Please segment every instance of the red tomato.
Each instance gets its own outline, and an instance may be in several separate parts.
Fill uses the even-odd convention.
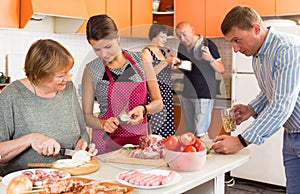
[[[183,152],[197,152],[196,148],[192,145],[188,145],[184,150]]]
[[[191,145],[195,143],[195,137],[193,133],[189,132],[185,133],[180,135],[180,139],[179,139],[181,144],[184,146],[186,146]]]
[[[177,151],[177,150],[179,147],[180,146],[178,138],[175,136],[170,136],[165,139],[164,140],[164,144],[165,146],[168,150]]]
[[[205,145],[199,138],[195,138],[195,143],[192,145],[196,148],[197,152],[202,151],[205,149]]]

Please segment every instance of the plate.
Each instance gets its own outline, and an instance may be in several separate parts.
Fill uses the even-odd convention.
[[[119,178],[120,174],[123,173],[128,172],[130,171],[125,171],[120,173],[119,173],[116,178],[117,181],[122,184],[133,187],[141,189],[155,189],[164,187],[172,185],[178,183],[181,179],[181,175],[180,175],[174,171],[173,171],[175,174],[174,178],[168,183],[163,185],[151,186],[143,186],[132,184],[126,181]],[[145,174],[149,174],[162,175],[166,176],[172,171],[166,170],[155,169],[153,170],[146,170],[148,171],[141,170],[137,170],[135,171],[141,172]]]
[[[18,171],[8,174],[7,175],[3,177],[2,182],[5,184],[3,185],[8,185],[11,180],[16,177],[21,175],[23,173],[21,172],[28,171],[32,171],[34,174],[36,170],[40,170],[44,171],[48,173],[49,172],[57,171],[66,173],[66,176],[61,179],[65,179],[71,177],[70,173],[63,171],[56,170],[54,169],[41,168],[39,169],[27,169]]]

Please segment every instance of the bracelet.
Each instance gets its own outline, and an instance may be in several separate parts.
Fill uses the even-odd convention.
[[[212,58],[209,62],[211,63],[215,61],[215,60],[212,56]]]
[[[143,118],[147,113],[147,110],[146,105],[142,104],[141,104],[138,106],[143,106],[144,110]]]
[[[247,147],[248,145],[244,138],[240,135],[242,134],[240,134],[237,136],[239,139],[239,140],[244,147]]]

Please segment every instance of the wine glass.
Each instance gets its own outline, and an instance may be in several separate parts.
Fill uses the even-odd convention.
[[[235,131],[236,127],[236,120],[233,109],[229,108],[225,109],[224,108],[221,112],[222,119],[223,123],[223,125],[225,132],[230,132]]]

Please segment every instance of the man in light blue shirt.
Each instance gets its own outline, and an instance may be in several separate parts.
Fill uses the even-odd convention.
[[[264,26],[261,18],[256,11],[251,8],[244,6],[237,6],[228,13],[222,23],[221,28],[226,40],[231,43],[235,52],[240,52],[247,56],[253,56],[252,66],[261,91],[258,96],[247,105],[233,105],[238,125],[252,116],[256,120],[244,130],[241,134],[236,137],[230,136],[219,136],[216,138],[217,142],[211,147],[218,153],[235,153],[250,144],[260,144],[264,143],[265,139],[271,136],[283,126],[285,130],[284,135],[283,156],[287,182],[287,194],[299,193],[300,189],[300,98],[299,94],[300,90],[300,38],[296,36],[278,32],[273,28]]]

